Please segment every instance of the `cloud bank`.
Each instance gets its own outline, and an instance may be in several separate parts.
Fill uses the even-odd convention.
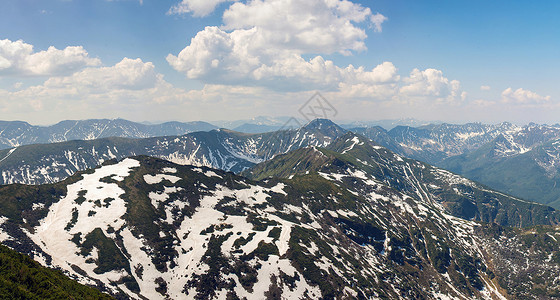
[[[14,41],[6,39],[0,41],[0,76],[55,76],[72,74],[72,73],[85,67],[101,65],[101,61],[96,58],[91,58],[86,50],[81,46],[69,46],[62,50],[57,49],[52,46],[46,50],[38,52],[33,52],[33,46],[20,40]]]
[[[365,28],[370,27],[376,32],[382,32],[382,24],[389,19],[379,13],[373,13],[370,8],[345,0],[312,0],[306,1],[274,0],[257,0],[245,2],[237,1],[222,13],[222,26],[210,26],[197,33],[178,55],[169,54],[166,59],[170,65],[189,79],[199,80],[207,84],[220,85],[265,87],[274,92],[299,92],[317,90],[335,93],[336,97],[369,99],[377,101],[409,100],[422,101],[431,99],[441,102],[457,102],[466,99],[466,93],[461,90],[459,81],[446,78],[441,70],[427,69],[422,71],[415,69],[406,77],[401,77],[396,66],[390,62],[384,62],[370,69],[360,66],[337,66],[333,60],[324,57],[335,54],[350,55],[367,50],[364,40],[368,37]],[[193,8],[196,1],[183,1],[179,4]],[[208,4],[205,14],[216,7]],[[182,12],[197,13],[191,9]]]

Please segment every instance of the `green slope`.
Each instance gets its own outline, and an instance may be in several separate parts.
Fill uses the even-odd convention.
[[[558,224],[560,220],[560,213],[552,208],[541,204],[525,201],[494,191],[482,185],[472,182],[453,174],[418,161],[397,156],[387,149],[379,146],[364,137],[349,133],[336,140],[326,148],[303,148],[278,156],[271,160],[259,164],[242,174],[252,179],[259,180],[269,177],[289,178],[294,176],[317,172],[343,174],[349,170],[360,171],[391,187],[396,191],[402,192],[413,198],[426,197],[443,205],[449,214],[465,219],[496,223],[505,226],[522,227],[545,224]],[[351,188],[353,183],[349,182]]]
[[[548,171],[539,165],[538,161],[544,161],[548,159],[548,152],[556,150],[552,148],[552,143],[548,143],[523,154],[507,157],[498,157],[493,155],[494,145],[490,144],[483,146],[475,151],[458,156],[449,158],[440,163],[439,166],[489,186],[490,187],[521,198],[545,204],[560,210],[560,176],[557,172],[555,173]]]
[[[96,289],[82,285],[68,278],[59,271],[46,268],[42,266],[37,262],[26,256],[16,252],[5,246],[0,245],[0,299],[113,299],[108,295],[102,293]]]

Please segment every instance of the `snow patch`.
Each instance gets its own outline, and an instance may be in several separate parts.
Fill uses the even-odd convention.
[[[177,173],[177,169],[175,168],[166,167],[161,170],[165,173]]]
[[[173,175],[161,174],[155,175],[151,175],[147,174],[143,177],[145,181],[145,182],[149,184],[157,184],[163,181],[163,180],[167,180],[173,183],[175,183],[181,179],[182,178]]]
[[[10,239],[10,236],[2,230],[2,226],[8,219],[5,217],[1,216],[0,219],[0,242],[2,242],[6,240]]]
[[[79,249],[71,240],[75,234],[81,233],[83,237],[97,228],[101,229],[106,236],[111,236],[108,232],[109,227],[119,230],[126,224],[122,217],[126,212],[126,203],[120,196],[125,193],[116,183],[101,182],[102,178],[110,177],[115,180],[120,180],[129,175],[133,168],[141,165],[137,160],[128,158],[116,164],[104,166],[95,170],[93,174],[83,174],[81,180],[67,186],[67,195],[58,202],[50,206],[47,216],[40,221],[40,225],[35,228],[35,233],[27,233],[34,243],[42,246],[43,251],[52,256],[52,265],[59,267],[83,280],[82,283],[93,283],[73,270],[72,265],[76,265],[87,273],[89,277],[103,282],[111,288],[111,281],[118,281],[127,273],[123,270],[106,272],[102,274],[95,274],[94,269],[98,266],[86,263],[86,257],[78,255]],[[81,194],[85,198],[80,205],[77,201]]]

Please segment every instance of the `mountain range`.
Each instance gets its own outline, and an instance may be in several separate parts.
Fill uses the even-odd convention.
[[[311,298],[336,299],[350,298],[431,299],[547,299],[560,296],[560,242],[560,214],[552,208],[506,195],[442,169],[397,154],[362,136],[349,132],[340,132],[332,140],[303,129],[288,134],[297,141],[307,141],[291,147],[268,138],[276,153],[267,150],[269,157],[245,170],[240,175],[204,166],[179,165],[169,161],[146,156],[107,160],[99,167],[79,172],[59,182],[41,185],[10,184],[0,187],[0,239],[2,243],[39,261],[46,266],[59,268],[80,283],[95,286],[117,298],[150,299],[210,298],[247,299]],[[324,119],[307,125],[324,133],[334,129]]]
[[[523,126],[519,126],[508,123],[490,125],[473,123],[462,125],[452,125],[448,124],[432,125],[415,128],[400,126],[388,131],[378,127],[356,128],[350,130],[361,134],[402,155],[424,161],[433,164],[512,195],[560,208],[560,185],[557,185],[560,168],[560,125],[538,125],[533,123]]]
[[[1,175],[0,184],[18,183],[31,184],[53,183],[61,180],[79,171],[95,167],[107,160],[139,155],[150,155],[181,164],[202,165],[235,172],[240,172],[258,163],[269,159],[280,153],[307,146],[325,146],[347,131],[328,120],[316,120],[299,129],[257,134],[246,134],[224,129],[215,130],[208,132],[196,132],[180,136],[157,137],[144,139],[106,138],[87,141],[73,141],[39,145],[28,145],[0,151],[0,169]]]
[[[61,142],[73,140],[90,140],[108,137],[145,138],[149,137],[182,135],[188,133],[198,131],[207,131],[218,128],[215,126],[205,122],[190,122],[186,123],[176,122],[170,122],[154,125],[150,125],[133,122],[121,119],[93,119],[89,120],[72,120],[62,121],[54,125],[48,126],[34,126],[26,122],[16,121],[0,121],[0,149],[4,149],[32,144],[43,144]]]
[[[519,126],[508,123],[493,125],[470,123],[463,125],[440,124],[417,127],[398,126],[388,131],[379,126],[351,128],[350,131],[360,134],[403,156],[420,160],[446,169],[514,196],[560,208],[560,188],[558,184],[560,160],[560,125],[543,125],[531,124]],[[216,129],[204,132],[193,132],[183,135],[146,138],[142,139],[118,138],[107,138],[36,145],[27,145],[0,151],[0,183],[14,183],[37,184],[57,182],[78,171],[94,167],[107,160],[115,158],[120,159],[135,155],[150,155],[182,164],[204,165],[238,173],[256,164],[293,149],[308,146],[325,146],[348,130],[328,120],[315,120],[299,129],[251,134],[224,129]],[[523,172],[519,172],[519,166],[523,166]]]

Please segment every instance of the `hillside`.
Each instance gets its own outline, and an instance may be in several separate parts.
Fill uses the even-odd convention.
[[[538,224],[557,224],[560,214],[550,207],[533,202],[529,202],[506,195],[442,169],[400,156],[358,135],[349,133],[336,140],[324,149],[312,148],[299,149],[258,165],[242,174],[254,179],[264,179],[268,177],[281,177],[288,178],[310,172],[348,174],[369,174],[375,180],[411,197],[430,203],[438,203],[444,207],[448,213],[464,219],[495,223],[507,226],[523,227]]]
[[[559,255],[556,239],[545,237],[558,235],[556,227],[546,226],[525,239],[532,226],[542,224],[558,224],[558,212],[545,206],[529,203],[489,190],[451,173],[397,155],[356,135],[349,133],[329,143],[329,149],[309,147],[289,152],[257,166],[251,171],[254,177],[277,174],[283,176],[255,181],[231,173],[205,167],[185,166],[154,158],[142,156],[107,162],[99,168],[74,175],[62,182],[50,185],[32,186],[11,185],[0,187],[1,243],[28,254],[45,265],[59,268],[82,283],[95,284],[118,297],[159,299],[202,298],[346,298],[421,298],[440,299],[461,297],[490,299],[502,296],[513,299],[518,295],[549,295],[560,290],[555,278],[560,274],[560,266],[553,258]],[[533,261],[531,272],[535,274],[548,273],[538,280],[524,275],[529,271],[523,263],[529,256]],[[490,226],[474,221],[479,219],[525,229],[513,229],[499,225]],[[507,262],[517,266],[514,273],[503,268]],[[502,238],[519,239],[519,244],[504,243]],[[532,294],[533,290],[544,290],[544,294]]]
[[[35,261],[26,256],[16,252],[0,244],[0,299],[102,299],[114,299],[107,294],[103,294],[96,289],[81,285],[65,276],[62,272],[45,268]]]
[[[508,144],[507,140],[500,136],[490,143],[472,152],[444,160],[440,165],[445,168],[477,181],[482,182],[493,188],[530,200],[546,204],[556,208],[560,208],[560,171],[558,167],[560,163],[560,142],[556,140],[543,144],[523,153],[507,156],[502,155]]]

